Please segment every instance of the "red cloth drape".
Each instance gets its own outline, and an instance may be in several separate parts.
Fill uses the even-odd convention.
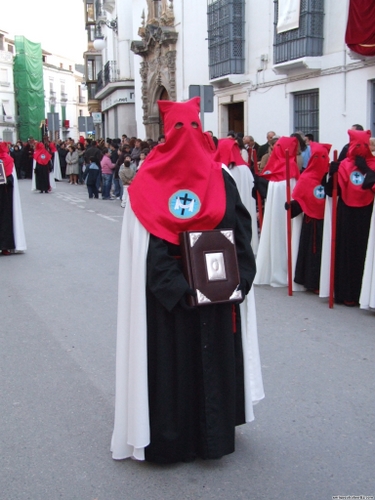
[[[345,42],[351,50],[362,55],[371,56],[375,55],[375,4],[374,0],[350,0],[347,27],[346,31]]]

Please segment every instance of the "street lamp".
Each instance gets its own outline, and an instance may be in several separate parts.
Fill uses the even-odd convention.
[[[94,49],[98,51],[102,51],[106,47],[106,43],[103,37],[102,37],[94,40],[93,45]]]
[[[112,30],[117,34],[118,25],[117,22],[117,16],[115,19],[111,20],[104,20],[100,19],[96,21],[97,35],[96,39],[94,40],[93,45],[95,50],[100,51],[104,50],[106,43],[102,34],[101,33],[101,26],[105,25],[107,27]]]

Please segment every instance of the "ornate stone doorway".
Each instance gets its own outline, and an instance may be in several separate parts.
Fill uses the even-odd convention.
[[[157,104],[158,99],[176,101],[176,45],[178,34],[175,30],[174,25],[173,2],[167,6],[167,0],[160,2],[148,2],[149,9],[153,8],[152,3],[161,3],[154,11],[149,10],[146,24],[144,14],[141,28],[139,30],[141,41],[132,41],[131,50],[136,54],[141,56],[143,60],[140,66],[143,117],[147,137],[156,140],[161,133],[162,127]]]

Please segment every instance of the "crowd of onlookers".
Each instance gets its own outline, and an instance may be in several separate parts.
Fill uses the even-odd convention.
[[[126,205],[126,188],[148,154],[156,145],[165,141],[164,135],[159,135],[157,142],[152,139],[143,140],[123,134],[121,138],[92,140],[81,136],[77,142],[71,138],[56,141],[53,145],[47,135],[43,139],[43,143],[47,151],[53,155],[56,149],[58,155],[62,179],[69,179],[69,183],[74,185],[85,184],[90,185],[95,177],[95,187],[89,190],[89,197],[99,197],[100,191],[103,199],[122,199],[122,206]],[[259,145],[252,136],[229,131],[227,136],[235,139],[239,146],[244,163],[248,164],[254,173],[258,174],[264,171],[279,136],[273,131],[268,131],[265,144]],[[36,141],[31,137],[27,142],[18,141],[10,147],[10,153],[14,160],[18,179],[32,178],[33,160]],[[310,142],[314,140],[314,136],[308,133],[296,132],[291,135],[298,140],[298,149],[296,159],[300,171],[306,169],[310,156]],[[375,153],[375,138],[370,138],[370,149]],[[210,132],[206,133],[212,136],[213,141],[216,147],[219,140]],[[345,146],[339,157],[339,161],[346,156]],[[99,168],[92,168],[89,176],[88,167],[94,164]],[[98,170],[96,175],[92,170]]]
[[[115,199],[123,199],[122,206],[126,204],[126,188],[130,183],[132,178],[151,150],[156,145],[165,141],[164,135],[160,135],[157,142],[151,139],[144,141],[135,137],[128,137],[124,133],[121,138],[112,139],[108,138],[99,140],[87,139],[81,136],[77,142],[70,138],[52,143],[46,135],[43,139],[44,148],[52,155],[52,162],[55,162],[55,151],[57,152],[61,174],[61,179],[68,179],[71,185],[87,184],[89,197],[98,198],[100,191],[104,200]],[[9,146],[10,154],[14,160],[18,179],[32,179],[35,146],[37,142],[31,136],[27,142],[18,141],[14,144]],[[92,168],[89,176],[89,167],[94,165],[98,168]],[[96,183],[92,184],[94,178]]]

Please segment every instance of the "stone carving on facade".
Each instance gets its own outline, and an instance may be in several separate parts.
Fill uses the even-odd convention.
[[[157,101],[166,90],[170,100],[175,101],[177,97],[176,92],[176,44],[178,36],[174,26],[173,2],[169,0],[147,0],[148,12],[146,23],[144,12],[142,16],[142,22],[138,33],[141,39],[133,41],[131,45],[131,50],[143,59],[140,70],[141,82],[143,118],[147,136],[156,139],[159,134],[159,113]]]

